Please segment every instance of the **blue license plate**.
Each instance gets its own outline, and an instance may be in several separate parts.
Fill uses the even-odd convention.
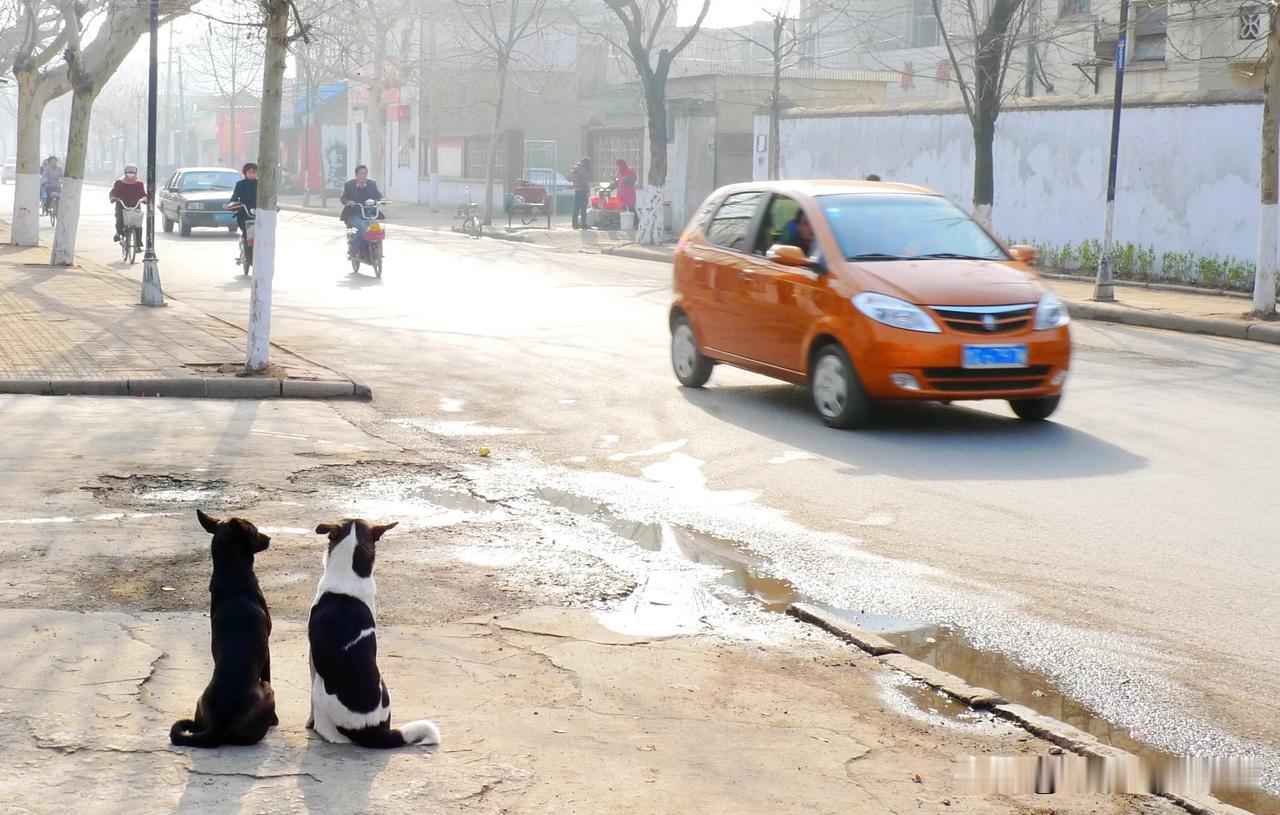
[[[1002,368],[1023,368],[1028,366],[1028,353],[1026,344],[1012,344],[1008,345],[968,345],[963,348],[962,366],[967,369]]]
[[[217,220],[221,222],[229,222],[234,220],[234,213],[228,213],[219,213],[217,216]]]

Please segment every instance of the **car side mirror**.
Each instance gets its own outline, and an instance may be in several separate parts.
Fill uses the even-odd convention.
[[[1029,265],[1034,264],[1038,255],[1036,248],[1029,245],[1015,245],[1008,248],[1012,259],[1015,261]]]
[[[789,267],[808,268],[812,265],[807,255],[798,247],[785,244],[775,244],[766,252],[766,258],[772,262]]]

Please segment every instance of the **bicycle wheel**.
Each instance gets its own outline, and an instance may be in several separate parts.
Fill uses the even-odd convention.
[[[48,214],[50,221],[52,227],[56,227],[57,215],[57,204],[56,200],[51,201],[48,210]]]
[[[133,245],[133,237],[132,230],[127,229],[122,239],[122,250],[124,258],[124,262],[128,265],[133,265],[135,256],[135,248]]]

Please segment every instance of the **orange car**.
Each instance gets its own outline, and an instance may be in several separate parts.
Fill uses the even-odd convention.
[[[930,190],[914,186],[874,182],[808,181],[741,184],[715,191],[692,220],[678,244],[674,264],[674,301],[670,314],[673,366],[682,386],[703,387],[719,362],[810,387],[816,409],[828,426],[846,428],[865,424],[877,400],[1007,400],[1016,415],[1025,420],[1046,420],[1057,408],[1068,371],[1071,348],[1066,305],[1027,267],[1035,258],[1031,247],[1006,248],[954,204]]]

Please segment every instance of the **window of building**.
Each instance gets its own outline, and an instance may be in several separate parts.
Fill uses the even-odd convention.
[[[1238,39],[1249,41],[1263,39],[1267,33],[1263,7],[1253,3],[1247,3],[1240,8],[1239,17]]]
[[[934,12],[932,0],[913,0],[913,9],[911,35],[911,46],[919,48],[935,47],[940,44],[940,29]]]
[[[1085,14],[1090,12],[1091,8],[1091,0],[1061,0],[1059,11],[1059,16],[1067,16]]]
[[[487,177],[487,170],[489,139],[484,136],[465,139],[465,177],[473,179],[483,179]],[[500,148],[495,157],[494,172],[496,178],[501,178],[503,169],[503,152]]]
[[[721,247],[740,252],[750,252],[751,227],[764,194],[756,191],[731,195],[718,210],[707,229],[707,238],[711,243]]]
[[[1135,18],[1132,61],[1139,62],[1165,61],[1166,55],[1167,33],[1168,29],[1167,4],[1162,0],[1141,4],[1135,6],[1136,13]]]

